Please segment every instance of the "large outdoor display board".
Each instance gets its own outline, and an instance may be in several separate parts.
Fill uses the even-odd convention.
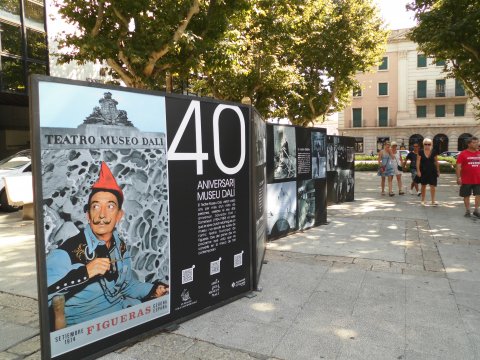
[[[254,240],[253,263],[254,277],[254,289],[257,289],[261,270],[266,249],[267,235],[266,231],[267,227],[267,191],[266,168],[266,123],[254,108],[252,114],[252,154],[253,161],[252,170],[252,179],[253,183],[252,188],[253,197],[254,201],[253,206],[253,233],[252,237]]]
[[[117,347],[141,334],[169,324],[240,296],[252,288],[252,254],[250,144],[250,107],[184,96],[178,96],[37,76],[31,80],[31,118],[36,216],[35,220],[42,346],[43,358],[68,359],[96,357]]]
[[[328,204],[354,201],[355,173],[354,175],[355,145],[355,137],[337,136],[327,135],[327,142],[327,200]]]
[[[267,125],[267,231],[269,238],[277,238],[297,230],[304,230],[311,227],[326,223],[326,164],[327,160],[326,135],[326,130],[318,128],[306,128],[283,125]]]

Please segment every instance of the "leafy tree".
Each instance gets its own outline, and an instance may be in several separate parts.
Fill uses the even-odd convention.
[[[311,0],[279,1],[257,0],[251,2],[251,8],[235,14],[225,37],[218,43],[214,51],[204,54],[203,78],[194,81],[194,88],[219,98],[238,101],[247,95],[264,117],[288,117],[293,123],[305,126],[321,120],[326,116],[343,108],[349,99],[352,90],[359,87],[354,77],[357,71],[365,71],[377,64],[383,52],[387,34],[375,8],[369,0]]]
[[[222,35],[228,23],[229,16],[237,10],[246,6],[247,0],[117,0],[113,1],[97,0],[57,0],[56,5],[62,17],[78,29],[74,34],[63,33],[59,39],[59,47],[65,51],[58,58],[59,63],[76,61],[80,64],[90,61],[106,61],[111,71],[129,87],[159,89],[170,88],[172,76],[185,77],[191,69],[197,67],[199,54],[210,49]]]
[[[480,99],[480,0],[416,0],[408,5],[407,8],[414,11],[419,24],[410,32],[410,38],[418,44],[419,49],[427,55],[446,62],[445,69],[449,76],[461,79],[473,97]],[[477,104],[477,106],[480,114],[480,109]]]

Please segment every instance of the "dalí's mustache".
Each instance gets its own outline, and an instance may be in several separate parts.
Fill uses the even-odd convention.
[[[92,223],[95,225],[99,225],[97,224],[104,223],[102,224],[106,225],[110,224],[112,220],[105,219],[101,219],[95,220],[96,219],[92,220]]]

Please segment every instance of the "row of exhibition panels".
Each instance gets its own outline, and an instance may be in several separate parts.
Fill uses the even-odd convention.
[[[195,97],[123,88],[34,75],[31,80],[31,117],[33,160],[36,245],[39,292],[42,357],[60,359],[95,358],[120,347],[144,334],[157,331],[228,303],[256,289],[259,281],[267,241],[323,224],[327,222],[327,204],[354,200],[354,138],[327,135],[326,130],[265,123],[251,106]],[[123,192],[123,216],[115,227],[115,238],[124,245],[122,253],[130,266],[110,267],[110,277],[100,275],[69,284],[72,274],[86,267],[97,255],[88,249],[91,244],[88,239],[94,218],[89,212],[92,190],[99,181],[102,167],[107,167]],[[122,291],[132,285],[124,279],[136,284],[161,284],[169,290],[156,297],[138,297],[136,305],[108,308],[113,295],[123,299]],[[106,312],[81,317],[81,309],[87,308],[89,290],[105,291]]]

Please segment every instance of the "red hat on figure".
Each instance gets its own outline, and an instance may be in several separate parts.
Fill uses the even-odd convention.
[[[112,173],[108,167],[105,162],[102,161],[99,176],[97,181],[93,184],[91,188],[92,192],[91,192],[88,203],[90,203],[91,197],[97,192],[101,191],[105,191],[113,193],[117,197],[119,204],[120,209],[123,202],[123,194],[122,190],[116,181]]]

